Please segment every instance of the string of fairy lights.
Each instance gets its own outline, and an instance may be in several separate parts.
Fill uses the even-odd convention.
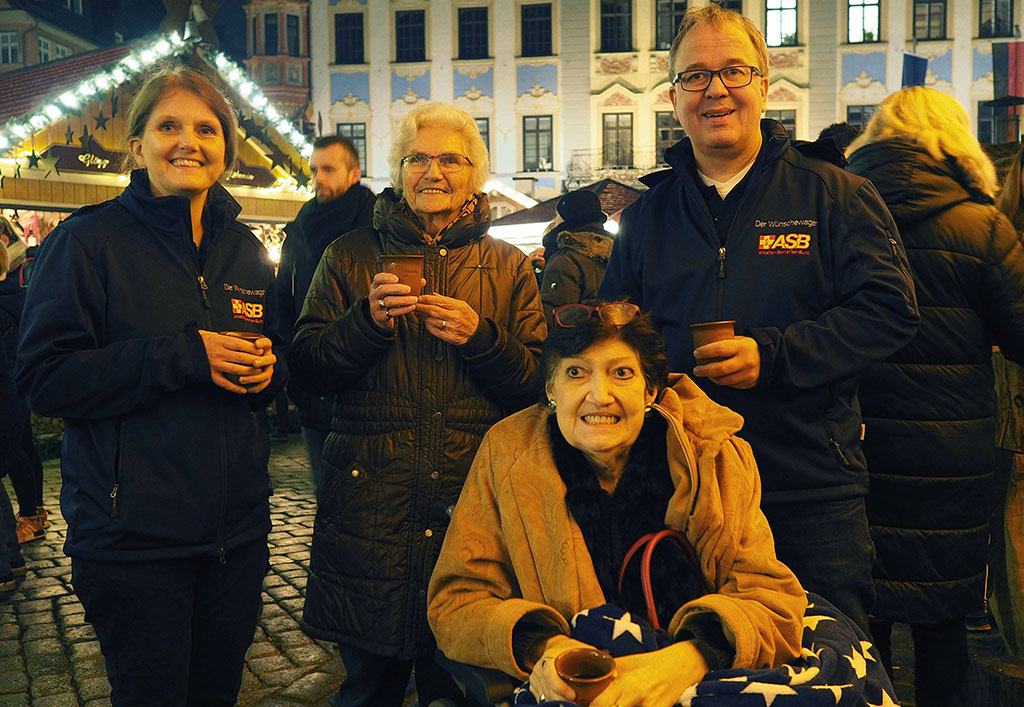
[[[0,154],[11,152],[37,132],[71,115],[80,113],[83,106],[99,93],[114,89],[127,81],[137,78],[156,63],[181,50],[199,39],[184,39],[175,31],[139,45],[111,68],[99,71],[60,94],[47,100],[26,115],[13,118],[0,127]],[[249,79],[244,69],[220,51],[201,45],[198,50],[218,71],[223,79],[247,105],[246,108],[274,129],[302,157],[308,159],[314,147],[293,123],[277,111],[257,85]],[[278,178],[273,188],[290,188],[296,191],[307,191],[294,177]],[[17,155],[14,159],[19,160],[25,155]]]

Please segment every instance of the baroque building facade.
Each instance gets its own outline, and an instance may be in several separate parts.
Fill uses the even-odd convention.
[[[664,148],[682,137],[669,100],[668,48],[684,9],[715,1],[744,13],[766,34],[770,57],[769,116],[781,120],[796,138],[813,139],[823,127],[838,120],[863,125],[881,100],[901,87],[905,52],[928,59],[925,85],[951,94],[963,104],[983,142],[1001,142],[1019,136],[1019,119],[1005,110],[981,105],[995,96],[1001,50],[993,46],[1017,42],[1024,19],[1024,0],[461,0],[312,0],[310,7],[311,82],[314,110],[324,134],[336,132],[350,136],[360,151],[364,171],[377,190],[388,183],[387,154],[393,125],[415,106],[432,99],[452,103],[473,114],[489,147],[492,173],[504,183],[541,199],[606,177],[629,183],[659,166]]]

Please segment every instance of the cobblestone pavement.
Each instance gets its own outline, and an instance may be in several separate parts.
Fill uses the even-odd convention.
[[[60,515],[58,501],[60,478],[56,459],[46,463],[44,498],[52,525],[44,539],[23,545],[29,575],[7,602],[0,604],[0,707],[19,705],[50,707],[109,705],[110,689],[98,643],[70,586],[70,561],[61,550],[67,526]],[[299,628],[315,508],[304,447],[296,435],[289,442],[273,446],[271,470],[275,491],[272,501],[273,530],[270,536],[271,567],[264,584],[264,610],[247,658],[239,701],[241,707],[269,707],[273,705],[323,705],[342,680],[345,668],[329,644],[309,639]]]
[[[60,481],[57,460],[46,462],[44,497],[52,524],[45,539],[22,546],[29,575],[7,602],[0,603],[0,705],[31,705],[35,707],[108,706],[110,690],[99,645],[70,586],[70,561],[61,550],[67,526],[59,514],[58,498]],[[240,707],[310,705],[325,707],[327,698],[338,688],[345,674],[343,664],[329,643],[314,641],[301,632],[299,625],[306,580],[315,506],[304,447],[297,436],[272,448],[270,469],[275,491],[271,501],[273,528],[270,538],[270,569],[264,584],[264,608],[246,663],[239,700]],[[908,632],[899,625],[894,635],[897,692],[906,707],[913,706],[912,669],[912,657]],[[409,687],[404,707],[416,707],[415,692]]]

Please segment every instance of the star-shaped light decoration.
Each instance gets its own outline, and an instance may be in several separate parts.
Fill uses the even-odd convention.
[[[613,622],[612,639],[613,641],[623,634],[628,632],[638,643],[642,643],[642,638],[641,627],[632,621],[630,613],[626,612],[619,618],[613,620],[609,618]]]
[[[101,109],[97,116],[94,117],[95,129],[106,129],[106,125],[110,118],[104,116],[102,109]]]
[[[786,685],[781,684],[761,683],[752,683],[742,689],[741,693],[748,693],[759,694],[764,698],[766,707],[771,707],[775,698],[781,695],[797,695],[797,691]]]
[[[295,176],[296,181],[299,187],[304,187],[308,184],[309,180],[309,176],[300,170],[299,170]]]
[[[31,154],[27,156],[28,166],[31,169],[38,169],[39,167],[40,155],[33,150]]]
[[[60,173],[57,164],[59,158],[47,151],[47,156],[40,159],[39,161],[43,166],[46,171],[43,176],[44,179],[48,177],[51,172],[56,172],[59,177]]]
[[[88,126],[83,124],[82,128],[83,130],[82,136],[79,138],[79,142],[82,148],[86,150],[90,150],[92,148],[93,138],[89,133]]]
[[[73,142],[74,138],[74,132],[69,122],[65,133],[66,143],[64,144],[69,145]]]

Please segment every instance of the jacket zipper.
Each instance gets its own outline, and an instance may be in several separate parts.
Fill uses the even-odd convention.
[[[119,487],[119,474],[121,459],[121,446],[122,424],[119,420],[115,426],[115,446],[113,476],[113,485],[109,495],[111,502],[110,517],[116,519],[119,515],[118,497]]]
[[[849,460],[843,451],[840,444],[833,438],[826,425],[825,430],[827,438],[843,465],[849,467],[850,465]]]
[[[200,290],[200,293],[205,309],[211,309],[211,304],[207,296],[208,287],[202,274],[199,274],[197,278]]]
[[[224,519],[226,512],[226,480],[227,454],[225,445],[224,422],[222,415],[218,414],[217,418],[218,434],[220,450],[220,511],[218,519],[217,542],[217,557],[220,564],[226,564],[226,551],[224,545]],[[200,296],[205,313],[205,322],[210,330],[214,330],[214,324],[212,320],[212,306],[207,294],[209,289],[199,263],[198,254],[194,247],[190,247],[191,262],[194,269]]]

